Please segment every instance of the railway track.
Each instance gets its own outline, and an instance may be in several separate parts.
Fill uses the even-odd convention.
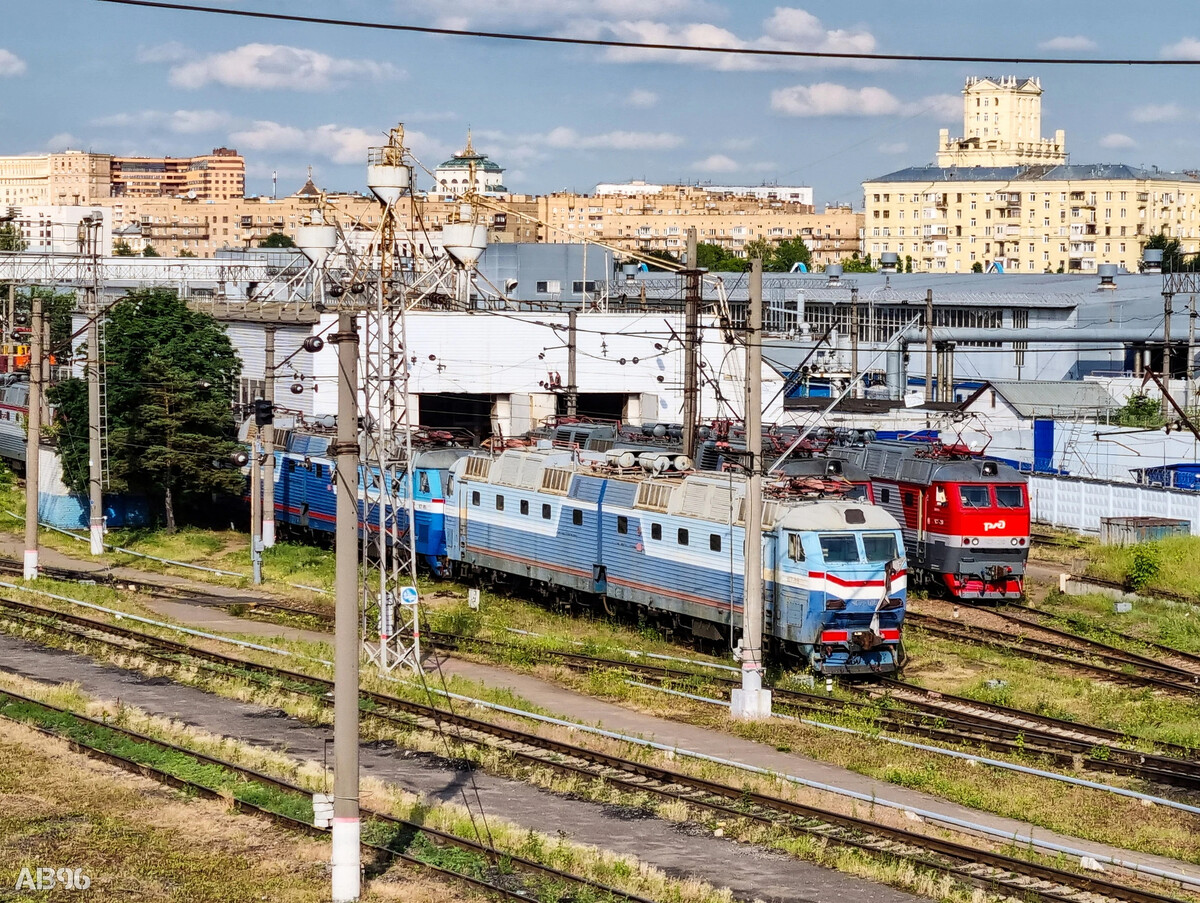
[[[66,740],[73,750],[137,774],[214,799],[230,798],[210,785],[186,779],[152,765],[145,758],[117,754],[95,743],[82,740],[78,732],[62,728],[63,722],[79,724],[89,737],[121,737],[124,749],[167,751],[185,756],[199,764],[214,767],[249,784],[281,791],[299,803],[312,797],[308,789],[270,775],[175,744],[45,703],[8,690],[0,690],[0,717],[31,727],[46,735]],[[362,849],[385,860],[399,861],[425,869],[477,891],[483,891],[525,903],[545,884],[559,884],[603,899],[633,903],[649,903],[653,901],[507,852],[501,853],[478,842],[361,806],[359,811],[366,827],[375,822],[396,830],[407,846],[422,835],[435,845],[469,851],[487,859],[498,876],[500,860],[526,881],[500,883],[428,863],[393,846],[363,842]],[[290,829],[321,837],[328,832],[279,811],[234,797],[238,810],[267,818]],[[18,710],[28,713],[29,709],[55,714],[60,730],[49,729],[18,716]],[[536,886],[529,886],[529,878],[536,879]]]
[[[1024,635],[1015,636],[1006,632],[910,611],[906,615],[906,623],[934,637],[1003,650],[1021,657],[1086,673],[1117,683],[1166,691],[1188,696],[1200,694],[1200,674],[1161,664],[1151,659],[1064,632],[1041,627],[1035,629],[1055,633],[1074,642],[1074,648],[1065,648],[1061,644]],[[1065,653],[1074,652],[1074,656]]]
[[[1171,897],[1093,874],[1077,873],[961,842],[880,824],[878,820],[855,817],[667,768],[641,759],[634,760],[441,708],[375,692],[363,690],[364,718],[407,729],[453,725],[462,741],[501,750],[517,765],[603,782],[622,791],[679,803],[724,819],[742,820],[790,835],[807,835],[829,844],[908,862],[918,869],[939,872],[965,884],[1030,900],[1087,903],[1110,900],[1132,903],[1175,903]],[[95,641],[169,661],[217,670],[221,673],[252,673],[267,679],[279,689],[309,698],[325,699],[332,689],[330,680],[193,647],[115,625],[7,599],[0,599],[3,616]],[[106,635],[118,638],[120,642],[104,640]]]

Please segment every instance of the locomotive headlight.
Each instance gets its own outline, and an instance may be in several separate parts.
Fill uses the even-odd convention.
[[[979,540],[978,538],[974,538],[970,541],[973,546],[977,546],[979,544]]]
[[[1016,546],[1018,545],[1018,539],[1014,537],[1011,541],[1011,545]]]

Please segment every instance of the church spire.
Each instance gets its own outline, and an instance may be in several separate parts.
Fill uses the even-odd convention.
[[[464,152],[464,156],[474,156],[475,154],[472,141],[472,130],[469,125],[468,131],[466,147]]]

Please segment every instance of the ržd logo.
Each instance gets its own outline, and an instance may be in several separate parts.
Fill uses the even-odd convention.
[[[985,532],[997,529],[1004,529],[1007,523],[1003,520],[999,520],[994,522],[985,522],[983,526]]]

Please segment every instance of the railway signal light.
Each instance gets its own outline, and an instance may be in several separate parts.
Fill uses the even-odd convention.
[[[256,426],[261,427],[273,424],[273,404],[270,400],[264,399],[257,399],[254,403],[254,408],[255,422]]]

